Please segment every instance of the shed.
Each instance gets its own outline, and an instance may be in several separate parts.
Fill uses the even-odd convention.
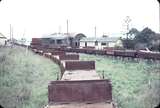
[[[84,36],[85,38],[85,35],[81,33],[75,34],[77,33],[67,33],[69,34],[65,33],[55,33],[53,34],[52,34],[45,36],[41,38],[42,40],[42,44],[43,46],[54,47],[65,47],[63,46],[68,47],[79,47],[79,40],[83,38]]]
[[[95,47],[97,49],[103,49],[105,47],[116,47],[117,46],[122,47],[122,42],[119,37],[110,37],[106,36],[108,37],[99,37],[95,38],[97,37],[82,38],[80,41],[80,48],[87,47]]]
[[[7,39],[1,32],[0,34],[0,46],[5,46],[7,43]]]

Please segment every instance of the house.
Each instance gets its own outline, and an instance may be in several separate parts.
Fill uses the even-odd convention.
[[[75,34],[77,33],[68,33],[70,34],[64,33],[56,33],[48,35],[47,35],[41,38],[42,46],[51,47],[49,48],[57,47],[55,48],[60,47],[79,47],[79,43],[80,45],[79,40],[84,37],[85,37],[85,35],[81,33]]]
[[[7,39],[1,32],[0,34],[0,46],[5,46],[7,43]]]
[[[56,47],[67,46],[69,45],[68,37],[64,34],[61,34],[55,33],[53,34],[52,34],[42,37],[41,40],[42,44],[41,42],[42,46],[52,47]]]
[[[72,42],[71,47],[79,48],[80,44],[80,41],[81,39],[86,37],[84,34],[80,33],[76,34],[74,34],[72,35],[73,39]]]
[[[105,47],[122,47],[122,42],[119,37],[115,37],[103,36],[104,37],[99,37],[95,38],[95,37],[82,38],[80,41],[80,48],[87,47],[95,47],[97,49],[103,49]]]

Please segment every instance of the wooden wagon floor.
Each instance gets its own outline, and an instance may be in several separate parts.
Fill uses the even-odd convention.
[[[48,106],[48,108],[113,108],[113,107],[112,103],[108,103],[102,102],[104,103],[98,103],[90,104],[80,103],[74,104],[70,104],[56,105]]]
[[[77,70],[75,71],[65,71],[61,80],[91,80],[100,79],[100,75],[99,77],[98,72],[97,74],[95,70]]]

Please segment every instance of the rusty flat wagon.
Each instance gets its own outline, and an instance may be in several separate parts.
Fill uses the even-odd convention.
[[[38,51],[38,54],[44,55],[44,56],[49,58],[59,65],[61,71],[60,74],[61,74],[59,80],[55,81],[51,81],[48,85],[48,104],[46,108],[114,108],[114,106],[112,102],[112,85],[110,80],[105,79],[101,79],[95,69],[95,61],[80,61],[79,59],[79,55],[77,54],[68,54],[63,51],[51,50],[53,49],[48,50],[46,49],[44,50],[40,48],[41,49],[36,49],[35,52]]]
[[[93,61],[65,61],[64,64],[65,71],[64,72],[61,80],[89,80],[100,79],[100,77],[96,71],[95,68],[95,62]]]
[[[87,108],[113,108],[112,99],[112,88],[110,80],[82,80],[76,81],[76,80],[74,81],[51,81],[48,86],[48,94],[49,104],[49,108]]]

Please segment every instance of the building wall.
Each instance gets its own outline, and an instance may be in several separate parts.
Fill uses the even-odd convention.
[[[85,42],[80,42],[80,48],[85,47]]]
[[[85,43],[87,43],[87,47],[95,47],[95,42],[80,42],[80,48],[85,47]]]
[[[58,47],[65,46],[69,46],[70,44],[67,39],[60,39],[46,38],[42,38],[42,45],[45,46],[52,48],[53,47]],[[58,39],[59,41],[60,43],[58,43]],[[60,41],[61,41],[62,42],[60,42]]]
[[[6,39],[2,38],[0,38],[0,46],[4,46],[6,42]]]
[[[115,47],[116,43],[117,42],[109,42],[109,46],[107,47]]]
[[[118,42],[98,42],[98,45],[95,45],[95,42],[87,42],[87,46],[91,47],[95,47],[97,49],[103,49],[105,47],[111,47],[120,46],[121,48],[122,44],[120,41],[116,41]],[[80,48],[85,47],[85,42],[80,42]],[[101,44],[103,43],[106,43],[106,45]]]

